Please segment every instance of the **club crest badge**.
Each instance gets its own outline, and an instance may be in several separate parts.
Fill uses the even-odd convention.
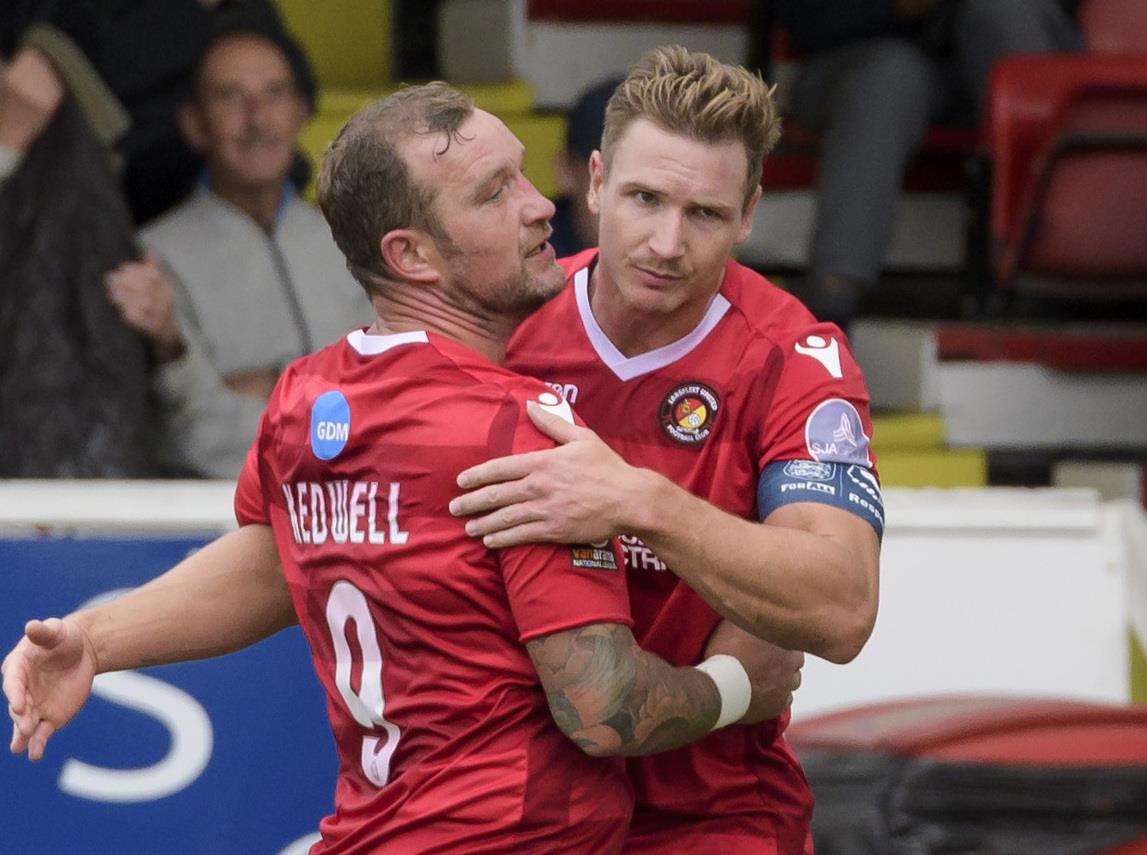
[[[709,387],[701,383],[691,382],[678,385],[672,389],[663,400],[659,414],[659,421],[663,431],[667,437],[681,444],[692,446],[702,444],[710,436],[720,406],[717,394]]]

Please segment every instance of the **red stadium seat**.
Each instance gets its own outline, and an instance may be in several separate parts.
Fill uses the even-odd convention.
[[[1147,141],[1147,6],[1139,0],[1091,0],[1080,12],[1089,52],[1077,55],[1019,56],[1002,60],[993,73],[985,116],[985,145],[993,166],[990,211],[991,260],[995,283],[1001,286],[1032,285],[1082,296],[1136,294],[1147,286]]]
[[[801,757],[818,803],[812,826],[818,852],[1060,852],[1144,855],[1147,839],[1147,708],[1071,701],[990,696],[941,696],[879,703],[805,719],[791,725],[785,735]]]

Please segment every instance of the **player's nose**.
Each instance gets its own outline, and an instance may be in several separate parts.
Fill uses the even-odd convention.
[[[526,198],[522,208],[522,214],[523,222],[527,225],[534,225],[540,223],[548,223],[556,213],[556,208],[552,202],[540,192],[528,178],[524,178]]]

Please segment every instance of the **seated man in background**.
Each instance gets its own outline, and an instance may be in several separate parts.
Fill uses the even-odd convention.
[[[204,155],[208,167],[199,188],[191,197],[143,230],[139,237],[151,253],[144,261],[124,263],[107,275],[106,285],[124,320],[150,340],[158,366],[155,379],[160,407],[159,458],[171,470],[230,479],[238,474],[272,386],[285,363],[328,343],[371,316],[361,289],[356,289],[320,212],[297,197],[288,179],[297,138],[308,112],[285,52],[274,40],[253,31],[235,30],[216,34],[200,57],[189,100],[181,107],[181,127],[190,144]]]
[[[551,222],[553,230],[551,243],[558,257],[573,255],[598,244],[598,218],[588,209],[587,196],[590,184],[589,159],[601,140],[604,124],[605,107],[621,79],[613,78],[594,84],[582,91],[567,115],[565,147],[556,154],[554,164],[555,177],[560,195],[555,200],[556,213]]]
[[[858,3],[853,0],[779,0],[775,12],[803,58],[793,83],[790,108],[795,119],[824,135],[819,164],[816,225],[810,252],[810,271],[801,296],[817,318],[847,326],[856,315],[862,293],[877,284],[891,239],[897,200],[905,171],[933,121],[976,122],[992,67],[999,59],[1012,54],[1078,50],[1079,34],[1062,0],[900,0]]]

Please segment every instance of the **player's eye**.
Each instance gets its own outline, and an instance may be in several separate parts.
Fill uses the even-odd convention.
[[[507,182],[503,182],[494,192],[487,197],[487,202],[496,202],[500,200],[504,193],[507,187]]]
[[[656,203],[657,199],[656,195],[644,190],[639,190],[634,193],[634,197],[641,205],[652,205]]]

